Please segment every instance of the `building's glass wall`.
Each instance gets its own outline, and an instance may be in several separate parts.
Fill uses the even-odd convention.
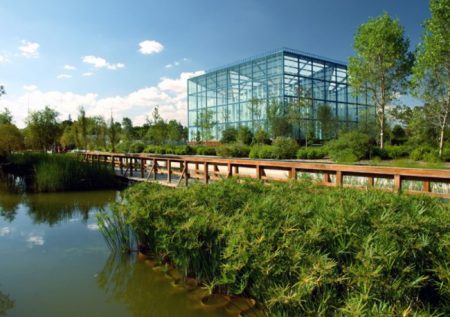
[[[328,106],[339,127],[346,127],[350,128],[357,125],[360,115],[364,112],[364,118],[374,114],[374,107],[368,105],[367,96],[353,96],[347,82],[347,71],[344,65],[299,54],[290,51],[282,50],[278,52],[215,71],[188,80],[188,114],[189,140],[196,140],[199,122],[207,114],[214,123],[212,134],[213,139],[220,140],[222,130],[229,126],[247,126],[253,130],[260,128],[267,128],[267,107],[276,101],[282,108],[301,98],[309,105],[307,110],[308,127],[317,139],[323,139],[321,124],[321,108]],[[299,125],[292,130],[295,137],[302,137],[307,129]]]

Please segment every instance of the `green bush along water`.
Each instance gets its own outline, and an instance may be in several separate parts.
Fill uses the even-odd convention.
[[[36,191],[43,192],[50,192],[72,190],[84,190],[113,188],[117,185],[113,170],[101,163],[92,163],[84,162],[78,157],[73,155],[63,154],[26,153],[14,154],[8,158],[11,164],[8,170],[14,174],[31,176],[32,180],[32,185]]]
[[[181,189],[166,188],[156,184],[138,184],[126,190],[122,202],[116,205],[115,212],[122,213],[142,244],[162,260],[173,264],[187,276],[194,276],[216,292],[249,295],[266,307],[269,316],[450,316],[450,213],[447,205],[436,199],[419,196],[409,196],[373,190],[367,191],[320,187],[307,182],[277,183],[265,184],[256,181],[230,179],[206,185],[197,184]]]

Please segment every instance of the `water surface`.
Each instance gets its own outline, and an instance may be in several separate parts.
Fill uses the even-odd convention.
[[[135,256],[125,257],[111,255],[96,225],[95,214],[101,209],[108,210],[110,203],[117,199],[119,193],[115,191],[82,192],[49,194],[25,194],[18,190],[12,193],[3,182],[0,186],[0,315],[15,317],[46,317],[57,316],[74,317],[105,316],[112,317],[143,316],[150,317],[179,316],[195,317],[210,316],[230,316],[225,309],[213,308],[206,308],[200,304],[200,298],[205,294],[200,290],[193,291],[174,286],[170,278],[160,271],[153,269]]]

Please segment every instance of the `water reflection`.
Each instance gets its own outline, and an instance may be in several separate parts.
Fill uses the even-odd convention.
[[[8,310],[12,309],[15,305],[15,301],[10,298],[9,295],[7,295],[3,293],[0,290],[0,315],[5,315]]]

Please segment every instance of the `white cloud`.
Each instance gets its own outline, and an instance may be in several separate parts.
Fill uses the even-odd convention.
[[[96,68],[104,68],[112,70],[115,70],[120,69],[125,67],[126,66],[122,63],[118,63],[112,64],[108,62],[104,58],[98,57],[91,55],[86,56],[82,57],[82,61],[87,64],[93,65]]]
[[[71,65],[66,64],[63,68],[66,70],[76,70],[76,67]]]
[[[6,56],[2,55],[0,55],[0,64],[3,63],[9,62],[8,61],[8,60]]]
[[[168,63],[170,64],[165,65],[165,68],[172,68],[178,66],[183,62],[187,62],[189,60],[186,58],[184,58],[178,61],[174,61],[173,63]]]
[[[67,79],[72,78],[72,75],[66,74],[61,74],[57,75],[57,78],[60,79]]]
[[[156,53],[160,53],[164,48],[164,46],[160,43],[156,41],[152,40],[146,40],[139,43],[139,49],[138,51],[142,54],[147,55]]]
[[[178,66],[180,63],[177,61],[175,61],[174,64],[176,66]]]
[[[86,72],[82,74],[82,76],[87,77],[93,76],[95,74],[92,72]]]
[[[11,233],[11,229],[8,227],[3,227],[1,228],[0,229],[0,237],[8,235]]]
[[[31,233],[33,234],[28,235],[28,238],[25,240],[29,243],[29,247],[37,246],[41,246],[44,245],[45,241],[44,237],[41,235],[35,234]]]
[[[73,118],[77,118],[79,106],[84,106],[88,116],[99,115],[109,118],[111,109],[117,121],[125,116],[130,117],[135,125],[140,125],[144,123],[147,116],[151,117],[154,106],[158,105],[163,118],[167,120],[175,119],[185,124],[187,115],[186,84],[188,78],[200,75],[204,73],[203,71],[181,73],[177,78],[162,77],[157,85],[145,87],[132,92],[126,95],[111,96],[103,98],[99,98],[97,94],[93,93],[83,94],[76,94],[72,92],[50,91],[43,92],[38,89],[28,91],[21,96],[17,97],[6,95],[0,99],[0,108],[7,106],[10,110],[19,127],[24,127],[24,120],[28,114],[22,109],[27,109],[29,104],[30,111],[36,111],[44,109],[48,104],[61,114],[61,119],[65,118],[70,114]]]
[[[171,68],[174,66],[172,64],[169,64],[165,65],[165,68]]]
[[[37,86],[32,84],[28,85],[24,85],[23,88],[24,90],[29,91],[33,91],[37,89]]]
[[[99,230],[99,225],[94,223],[92,224],[88,224],[87,227],[89,230],[95,231]]]
[[[39,57],[39,52],[38,50],[40,46],[37,42],[31,42],[23,40],[21,41],[22,45],[18,47],[20,51],[22,56],[29,58],[35,58]]]

